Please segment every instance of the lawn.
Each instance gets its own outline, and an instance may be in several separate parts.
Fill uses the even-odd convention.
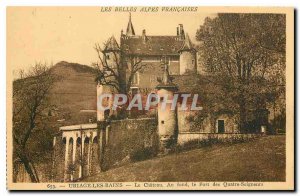
[[[124,181],[130,182],[135,181],[139,182],[146,181],[155,181],[159,182],[168,181],[285,181],[285,136],[266,136],[248,142],[229,145],[230,144],[221,144],[188,151],[156,158],[149,160],[133,163],[122,167],[116,168],[82,180],[86,182],[117,181]]]

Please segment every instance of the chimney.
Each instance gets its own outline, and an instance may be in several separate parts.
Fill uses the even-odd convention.
[[[180,34],[181,35],[182,35],[183,27],[183,25],[181,24],[179,24],[180,32],[179,30]]]
[[[177,27],[177,36],[179,36],[179,27]]]
[[[142,33],[142,37],[144,44],[146,41],[146,31],[147,30],[143,29]]]
[[[183,28],[183,24],[179,24],[179,35],[181,38],[182,39],[186,38],[185,37],[184,29]]]

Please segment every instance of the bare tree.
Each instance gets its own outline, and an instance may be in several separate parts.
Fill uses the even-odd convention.
[[[47,97],[52,86],[56,78],[51,72],[46,64],[36,63],[29,71],[28,73],[22,73],[23,79],[18,79],[13,82],[13,142],[14,158],[14,162],[17,160],[23,164],[27,173],[28,173],[32,182],[39,182],[39,178],[32,159],[28,140],[29,141],[33,133],[38,130],[38,124],[43,123],[39,117],[42,117],[43,111],[47,106]]]
[[[198,30],[196,36],[197,40],[201,42],[200,50],[202,64],[206,67],[206,72],[210,75],[211,82],[216,85],[220,86],[219,90],[224,94],[219,96],[224,98],[222,104],[224,105],[226,100],[236,104],[231,104],[230,108],[239,115],[240,126],[240,130],[243,131],[245,127],[245,123],[247,119],[247,114],[250,104],[257,105],[264,104],[268,97],[271,98],[277,96],[279,91],[283,92],[281,88],[285,88],[284,74],[285,68],[285,43],[286,39],[285,28],[285,15],[279,14],[218,14],[217,18],[206,18],[205,22]]]
[[[126,55],[122,50],[116,51],[110,51],[113,55],[112,59],[113,65],[109,64],[107,60],[104,56],[106,55],[99,44],[95,44],[94,48],[97,53],[99,62],[93,63],[93,65],[96,69],[97,73],[96,81],[103,85],[109,86],[114,88],[118,93],[128,94],[129,91],[136,73],[144,68],[147,64],[142,63],[142,59],[131,55]]]

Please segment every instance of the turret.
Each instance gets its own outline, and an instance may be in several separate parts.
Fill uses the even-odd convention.
[[[112,68],[116,68],[118,62],[119,64],[120,62],[120,48],[114,36],[113,36],[109,38],[105,45],[105,47],[103,51],[103,58],[104,62],[106,62],[108,66]]]
[[[186,34],[184,42],[182,46],[178,52],[180,53],[180,75],[182,75],[188,73],[197,73],[197,71],[196,50],[194,49],[189,37],[188,34]]]
[[[134,36],[135,34],[135,33],[131,19],[131,13],[129,13],[129,21],[127,26],[126,35],[129,36]]]
[[[176,105],[177,99],[175,94],[174,94],[178,89],[178,87],[174,84],[173,84],[171,79],[169,75],[168,66],[169,65],[165,64],[165,68],[163,78],[160,82],[161,83],[156,86],[158,96],[160,97],[157,110],[158,114],[158,132],[160,143],[160,149],[163,153],[169,151],[172,146],[176,144],[177,140],[177,124]]]

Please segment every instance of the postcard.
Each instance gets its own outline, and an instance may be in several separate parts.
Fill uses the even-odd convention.
[[[274,7],[120,7],[22,7],[7,7],[7,185],[9,190],[294,190],[294,9]]]

